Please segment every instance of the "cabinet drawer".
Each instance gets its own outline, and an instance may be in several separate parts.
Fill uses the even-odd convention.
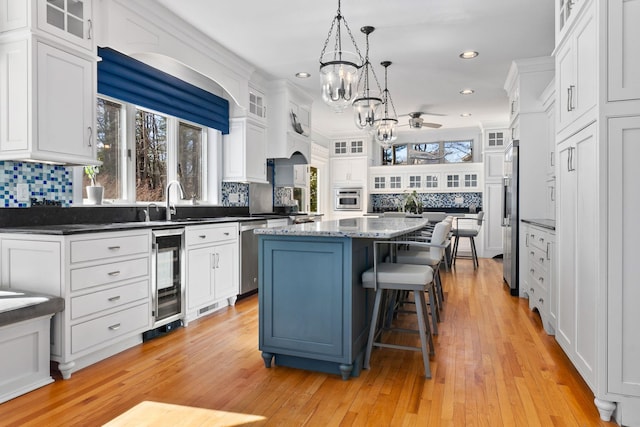
[[[548,258],[546,252],[538,248],[533,246],[526,247],[528,259],[528,264],[533,266],[537,266],[541,267],[546,270],[548,269],[551,262]]]
[[[186,246],[208,243],[215,243],[223,241],[234,240],[238,239],[238,230],[236,225],[227,225],[223,226],[211,227],[204,226],[188,227],[186,231]]]
[[[536,265],[528,265],[528,280],[530,284],[534,284],[540,288],[544,291],[548,291],[549,274],[547,269],[543,269]]]
[[[72,241],[70,244],[70,259],[71,263],[75,263],[87,261],[98,260],[122,256],[146,253],[150,253],[150,243],[148,234],[126,236]]]
[[[544,233],[539,232],[535,230],[531,230],[528,235],[528,245],[538,248],[546,253],[548,249],[548,245],[550,245],[550,241],[547,235]]]
[[[148,280],[144,280],[127,285],[120,286],[105,290],[84,295],[71,298],[71,319],[77,319],[95,313],[110,309],[119,307],[129,303],[149,297],[150,284]]]
[[[137,332],[142,332],[150,327],[150,307],[148,302],[140,305],[86,322],[75,325],[71,327],[71,352],[76,353],[100,344],[106,344],[112,340],[130,333]]]
[[[70,287],[72,292],[96,286],[103,285],[143,276],[149,276],[149,257],[135,259],[75,269],[71,270],[70,279]]]

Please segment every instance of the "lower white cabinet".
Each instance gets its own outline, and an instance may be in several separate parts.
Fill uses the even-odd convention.
[[[65,299],[65,310],[55,315],[53,319],[51,338],[51,360],[56,361],[63,377],[67,379],[75,371],[117,353],[142,341],[141,333],[151,328],[150,263],[150,230],[143,230],[68,235],[64,236],[25,234],[0,234],[1,274],[2,286],[60,296]]]
[[[186,231],[186,256],[187,262],[186,275],[187,308],[186,319],[189,321],[225,305],[234,305],[239,291],[239,229],[237,223],[228,224],[189,226]]]
[[[544,329],[550,335],[555,335],[557,308],[553,258],[555,241],[555,231],[528,223],[522,223],[522,234],[525,240],[524,249],[526,251],[525,264],[520,267],[525,273],[521,276],[524,280],[522,285],[524,293],[528,294],[530,310],[537,310],[541,318]]]

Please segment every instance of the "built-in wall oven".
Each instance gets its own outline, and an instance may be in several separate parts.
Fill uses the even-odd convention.
[[[166,229],[152,230],[152,248],[153,252],[152,261],[152,312],[153,330],[145,334],[144,338],[148,339],[183,325],[183,319],[185,315],[185,288],[184,253],[184,228]]]
[[[362,188],[335,188],[334,193],[335,204],[334,206],[335,210],[361,210],[362,206]]]

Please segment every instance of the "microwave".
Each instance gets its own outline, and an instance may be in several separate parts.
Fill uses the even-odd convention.
[[[338,188],[334,190],[335,194],[335,210],[360,210],[362,206],[362,188]]]

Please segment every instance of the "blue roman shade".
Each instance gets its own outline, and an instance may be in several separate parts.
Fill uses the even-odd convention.
[[[102,60],[98,62],[98,93],[131,103],[163,113],[219,130],[224,134],[229,134],[229,102],[222,98],[110,48],[98,48],[98,54]]]

